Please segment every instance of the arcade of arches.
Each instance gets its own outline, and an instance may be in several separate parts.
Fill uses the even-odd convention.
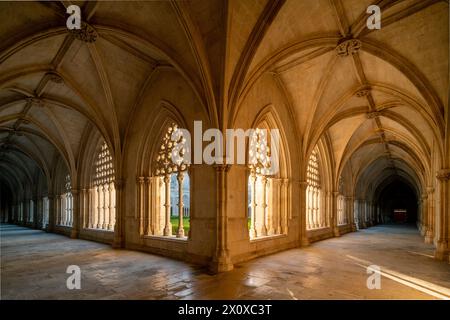
[[[67,32],[65,2],[0,2],[0,221],[138,251],[144,251],[209,267],[214,272],[229,271],[235,265],[254,258],[354,232],[379,224],[416,225],[423,241],[434,248],[434,257],[449,262],[450,222],[450,122],[448,101],[449,21],[449,1],[398,0],[394,1],[340,0],[199,0],[189,1],[102,2],[76,1],[82,12],[82,29]],[[166,161],[175,145],[166,138],[180,127],[194,133],[194,121],[202,121],[203,131],[209,128],[279,129],[279,173],[267,175],[263,153],[256,164],[217,165],[173,163]],[[381,30],[368,30],[366,9],[374,1],[382,10]],[[267,136],[256,136],[259,152],[266,152]]]

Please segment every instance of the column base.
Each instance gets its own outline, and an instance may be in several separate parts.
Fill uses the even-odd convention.
[[[428,229],[426,232],[424,242],[428,244],[433,244],[434,240],[433,238],[434,238],[432,231]]]
[[[185,236],[184,229],[180,230],[178,230],[177,233],[177,237],[180,238],[181,238]]]
[[[227,252],[222,252],[219,256],[215,256],[209,265],[209,271],[214,274],[233,270],[234,266]]]
[[[450,262],[450,253],[447,242],[445,241],[439,241],[436,246],[435,253],[435,258],[439,260]]]
[[[340,236],[340,232],[338,227],[334,227],[333,229],[333,233],[335,237],[339,237]]]
[[[114,249],[120,249],[124,247],[123,241],[121,237],[114,237],[112,245],[113,250]]]
[[[75,239],[77,239],[79,235],[78,231],[76,230],[71,230],[70,237],[70,238]]]
[[[419,226],[419,228],[421,236],[425,237],[425,236],[427,232],[427,227],[425,226]]]
[[[171,225],[169,226],[164,228],[164,232],[163,230],[164,236],[171,236],[172,234],[172,227]]]
[[[358,230],[356,225],[354,222],[351,226],[351,228],[352,232],[356,232]]]
[[[306,237],[302,237],[301,242],[301,246],[304,247],[309,246],[310,244],[310,242],[308,238]]]

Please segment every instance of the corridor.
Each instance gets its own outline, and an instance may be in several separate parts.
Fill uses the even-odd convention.
[[[209,276],[203,268],[160,256],[128,250],[113,250],[111,246],[79,239],[70,239],[64,236],[2,223],[1,228],[1,299],[300,299],[450,299],[450,269],[448,263],[433,259],[433,246],[424,243],[416,228],[405,225],[382,225],[311,244],[307,247],[288,250],[236,265],[232,271]],[[371,263],[382,267],[381,289],[368,290],[366,283],[368,276],[366,268]],[[81,290],[70,290],[66,289],[66,280],[70,275],[65,272],[68,265],[78,265],[81,270]]]

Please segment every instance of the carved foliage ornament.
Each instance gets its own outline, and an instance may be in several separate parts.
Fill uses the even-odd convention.
[[[45,75],[47,76],[49,81],[59,84],[63,83],[63,80],[61,76],[54,72],[49,72]]]
[[[80,29],[68,29],[69,33],[73,35],[76,39],[89,43],[95,42],[98,36],[98,35],[95,29],[90,25],[85,22],[82,22],[81,27]]]
[[[336,52],[338,56],[343,57],[351,55],[357,52],[361,47],[361,41],[357,39],[352,39],[354,38],[347,39],[345,38],[339,42],[336,48]]]
[[[442,181],[446,181],[450,180],[450,169],[443,169],[439,171],[438,172],[436,177],[438,177],[436,178]]]
[[[372,119],[380,116],[382,114],[378,111],[371,111],[373,112],[368,112],[366,115],[366,116],[368,119]]]

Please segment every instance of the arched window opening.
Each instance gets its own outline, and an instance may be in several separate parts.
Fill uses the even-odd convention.
[[[65,178],[64,192],[59,197],[60,201],[59,208],[56,221],[56,224],[62,226],[71,227],[73,220],[73,202],[72,191],[71,178],[68,173]]]
[[[157,180],[157,199],[159,199],[156,221],[159,221],[154,228],[154,234],[159,234],[170,237],[176,235],[177,238],[186,238],[189,233],[190,225],[190,181],[188,172],[189,164],[183,157],[187,151],[185,145],[186,139],[176,123],[172,123],[167,129],[162,139],[156,160],[154,174]],[[182,157],[173,162],[172,154],[178,154]]]
[[[308,230],[317,229],[326,227],[327,223],[324,210],[322,210],[322,184],[320,170],[319,152],[316,146],[309,159],[307,169],[307,189],[306,187],[307,228]]]
[[[90,202],[91,204],[88,217],[88,228],[109,231],[113,231],[114,229],[116,217],[115,194],[114,178],[115,174],[113,160],[106,142],[104,140],[99,149],[94,165],[95,168],[92,179],[92,184],[90,190]]]
[[[249,232],[249,236],[251,240],[256,238],[281,234],[283,229],[280,204],[275,210],[275,197],[279,200],[282,179],[276,179],[270,174],[271,170],[271,152],[269,144],[268,130],[256,128],[250,137],[248,156],[249,158],[248,166],[250,171],[248,179],[248,196],[247,217]],[[277,186],[275,188],[275,179]]]

